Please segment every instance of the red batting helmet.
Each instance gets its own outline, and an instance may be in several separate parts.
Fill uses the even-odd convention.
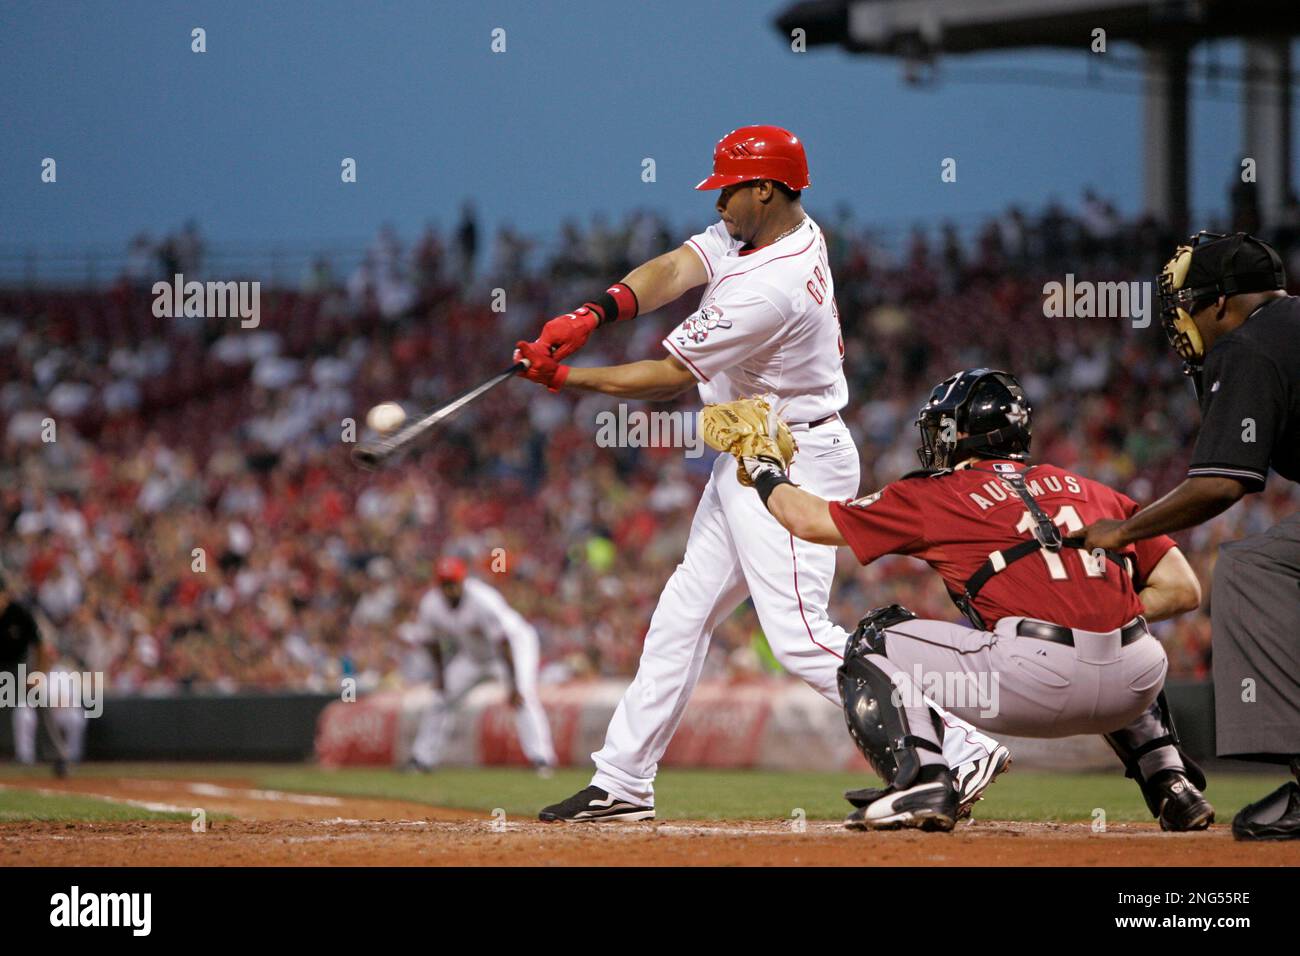
[[[440,583],[459,583],[465,579],[467,571],[465,562],[458,557],[446,556],[439,559],[436,565],[435,575]]]
[[[718,141],[714,151],[713,174],[694,187],[700,190],[711,190],[738,183],[759,179],[771,179],[797,191],[805,189],[810,186],[806,155],[801,141],[786,129],[771,125],[744,126],[731,132]]]

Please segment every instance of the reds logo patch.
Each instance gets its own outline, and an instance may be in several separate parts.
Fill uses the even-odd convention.
[[[693,315],[687,318],[682,324],[678,338],[679,344],[686,344],[687,340],[699,344],[703,343],[713,329],[721,329],[726,330],[732,327],[731,321],[723,318],[723,310],[719,307],[711,305],[703,308]]]

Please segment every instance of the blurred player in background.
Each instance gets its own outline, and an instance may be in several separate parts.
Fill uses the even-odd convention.
[[[0,575],[0,674],[13,686],[15,694],[26,696],[28,688],[48,678],[54,659],[53,649],[43,636],[34,616],[27,606],[16,598],[4,577]],[[13,710],[13,726],[16,761],[28,765],[35,765],[38,712],[40,708],[16,705]],[[56,756],[54,771],[58,777],[67,773],[67,758],[62,737],[56,724],[51,733],[52,741],[61,752]],[[18,685],[19,667],[24,668],[25,680],[22,686]]]
[[[53,769],[56,776],[62,777],[83,760],[87,717],[84,707],[79,705],[47,706],[41,708],[23,707],[16,710],[14,717],[15,755],[18,762],[30,765],[35,763],[38,723],[43,722],[52,744],[57,750]],[[37,679],[48,679],[54,685],[76,678],[80,671],[79,664],[60,654],[47,671]]]
[[[714,206],[720,220],[673,251],[639,266],[595,300],[547,322],[536,342],[518,342],[516,355],[530,362],[525,375],[554,391],[567,387],[628,399],[669,400],[697,386],[705,403],[770,392],[800,445],[800,481],[828,497],[849,497],[858,491],[859,451],[839,412],[848,403],[843,344],[825,237],[801,205],[801,191],[810,185],[804,144],[787,129],[749,125],[726,134],[715,146],[713,172],[695,188],[720,191]],[[795,540],[771,518],[739,479],[735,461],[719,454],[693,520],[684,558],[665,586],[649,626],[637,672],[609,726],[590,787],[540,812],[542,821],[646,820],[654,818],[654,781],[660,760],[679,724],[703,667],[713,631],[747,597],[752,599],[766,639],[781,666],[839,706],[836,672],[848,634],[829,619],[826,609],[837,560],[834,549]],[[597,327],[658,309],[703,285],[700,307],[662,341],[665,357],[609,367],[570,367],[559,362],[579,349]],[[946,714],[948,760],[966,782],[962,803],[972,802],[1007,760],[1006,747]]]
[[[1140,785],[1152,813],[1166,830],[1205,829],[1214,819],[1214,809],[1200,793],[1205,777],[1183,752],[1161,696],[1168,660],[1146,624],[1198,608],[1201,594],[1197,578],[1173,540],[1162,535],[1126,548],[1123,553],[1086,552],[1064,539],[1100,517],[1131,515],[1139,506],[1118,491],[1051,464],[1029,464],[1032,409],[1014,376],[984,368],[963,371],[936,386],[917,419],[923,468],[856,500],[834,503],[795,484],[778,456],[741,457],[761,502],[795,537],[830,545],[848,545],[864,566],[890,553],[916,556],[936,570],[971,625],[921,619],[898,605],[875,609],[861,622],[840,674],[849,726],[856,742],[889,787],[846,795],[858,808],[847,818],[849,827],[865,829],[913,828],[951,830],[960,806],[929,699],[991,732],[1033,737],[1103,734]]]
[[[537,632],[494,588],[479,580],[467,577],[466,562],[453,556],[438,560],[435,571],[437,586],[428,590],[419,603],[414,626],[403,631],[403,639],[427,647],[433,666],[434,699],[422,716],[412,750],[411,768],[429,772],[441,763],[451,711],[479,682],[500,679],[506,687],[509,706],[515,711],[518,737],[526,757],[541,774],[549,774],[556,761],[549,725],[538,695],[539,643]],[[449,645],[452,649],[449,661],[445,652]]]

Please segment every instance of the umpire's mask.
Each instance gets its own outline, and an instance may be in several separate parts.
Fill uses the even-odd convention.
[[[1203,365],[1205,352],[1203,339],[1191,316],[1220,298],[1248,292],[1267,291],[1285,288],[1286,279],[1281,257],[1271,245],[1245,233],[1225,235],[1202,231],[1178,247],[1174,255],[1164,266],[1158,284],[1162,326],[1171,345],[1183,360],[1185,373],[1195,375]]]

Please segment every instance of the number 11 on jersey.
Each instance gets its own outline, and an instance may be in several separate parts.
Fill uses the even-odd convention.
[[[1053,519],[1054,524],[1061,528],[1067,537],[1082,531],[1085,525],[1074,506],[1067,504],[1060,507]],[[1041,554],[1046,564],[1052,580],[1067,580],[1068,576],[1062,555],[1042,549]],[[1089,552],[1082,550],[1077,550],[1087,577],[1100,578],[1105,576],[1104,558],[1099,560]],[[1035,517],[1026,509],[1015,530],[1021,533],[1032,535],[1036,524]]]

